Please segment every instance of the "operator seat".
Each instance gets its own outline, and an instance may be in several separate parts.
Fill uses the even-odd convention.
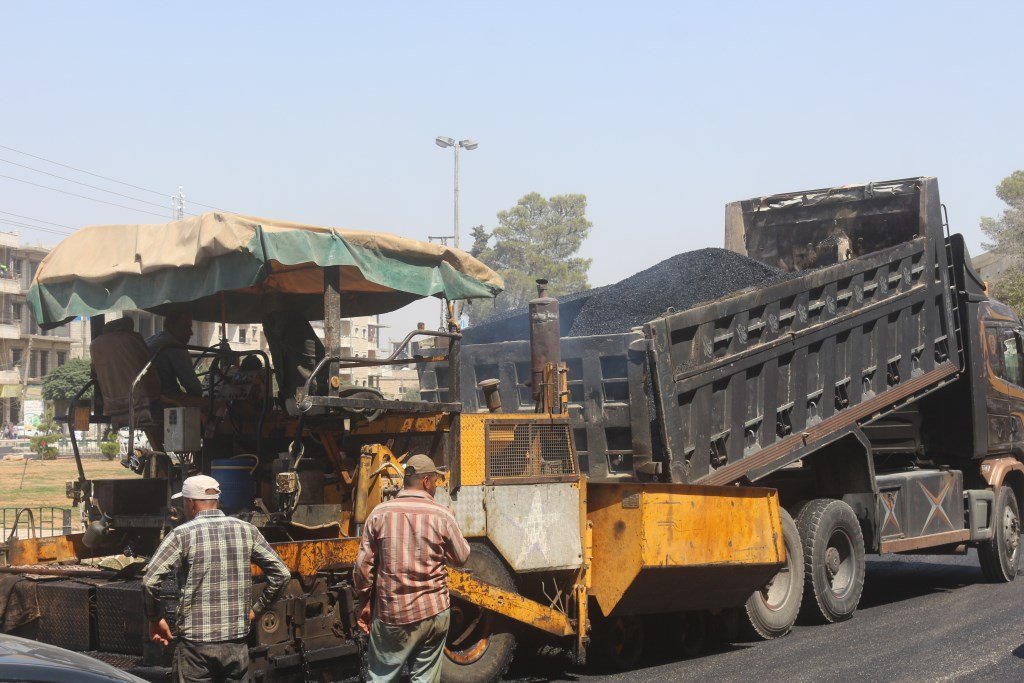
[[[90,347],[92,365],[104,402],[104,410],[114,428],[129,426],[131,409],[129,398],[132,383],[150,359],[150,353],[142,336],[134,330],[134,321],[127,316],[104,324],[103,333],[93,340]],[[158,376],[152,365],[137,385],[134,397],[134,427],[145,430],[153,450],[162,450],[162,437],[150,409],[151,403],[160,397],[160,384]]]

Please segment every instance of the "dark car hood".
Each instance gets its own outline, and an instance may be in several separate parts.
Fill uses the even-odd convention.
[[[0,681],[46,681],[50,683],[98,683],[102,682],[145,683],[140,679],[94,658],[55,646],[18,637],[0,634]]]

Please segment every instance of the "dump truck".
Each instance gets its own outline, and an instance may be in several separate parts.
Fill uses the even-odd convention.
[[[972,266],[962,235],[950,234],[935,178],[915,178],[758,197],[726,206],[725,247],[786,274],[768,286],[730,293],[687,310],[671,311],[630,332],[561,339],[562,356],[567,367],[569,421],[590,490],[631,481],[640,492],[659,484],[772,488],[780,494],[787,568],[749,597],[743,614],[763,638],[784,635],[800,614],[812,621],[833,622],[852,617],[864,586],[865,553],[953,553],[975,546],[986,578],[1013,581],[1019,564],[1020,502],[1024,493],[1022,323],[1015,311],[993,299]],[[485,409],[484,390],[496,393],[505,411],[529,413],[536,408],[529,391],[529,342],[515,341],[463,345],[461,381],[466,412]],[[422,369],[423,396],[443,395],[447,376],[444,364]],[[525,322],[506,315],[504,328],[514,330]],[[580,311],[580,298],[575,296],[570,315]]]
[[[8,566],[0,569],[6,626],[20,634],[90,653],[156,681],[166,679],[173,650],[147,642],[139,576],[164,534],[185,520],[170,497],[193,472],[211,473],[225,482],[222,509],[257,525],[294,575],[282,595],[255,624],[248,643],[255,681],[335,680],[357,672],[365,646],[351,577],[363,523],[374,506],[401,490],[405,458],[423,452],[450,469],[439,499],[451,506],[472,549],[467,566],[447,572],[454,605],[443,669],[444,680],[482,682],[502,677],[520,640],[532,633],[567,650],[578,662],[605,657],[620,665],[632,661],[642,644],[635,626],[647,614],[673,614],[682,633],[688,613],[742,603],[786,564],[778,494],[768,487],[693,486],[674,482],[591,486],[580,465],[568,416],[567,370],[561,360],[557,301],[540,290],[534,309],[531,395],[537,408],[533,413],[464,412],[459,377],[461,338],[451,301],[495,296],[502,282],[494,272],[464,252],[388,235],[214,213],[165,224],[86,227],[56,247],[37,271],[29,299],[37,323],[50,328],[82,314],[91,316],[96,380],[83,387],[63,418],[71,426],[126,422],[130,432],[162,426],[162,449],[143,448],[131,438],[121,461],[137,478],[92,479],[71,431],[79,477],[67,484],[68,496],[81,511],[82,530],[46,539],[16,533],[4,543]],[[264,324],[272,352],[234,350],[226,339],[214,347],[168,346],[130,372],[131,386],[118,386],[105,372],[105,347],[125,348],[132,333],[118,320],[106,324],[101,316],[123,310],[182,311],[215,323]],[[343,352],[339,332],[341,316],[386,312],[428,295],[448,300],[449,321],[442,331],[412,330],[390,357],[360,358]],[[354,369],[409,365],[444,365],[453,382],[443,400],[393,400],[350,380]],[[141,395],[150,366],[172,347],[191,354],[208,390],[199,405],[174,405],[175,397]],[[298,350],[301,383],[286,368],[274,345]],[[173,581],[162,587],[162,602],[172,624],[180,595]],[[315,354],[307,325],[322,319],[324,352]],[[39,604],[38,614],[9,612],[11,604]],[[118,345],[102,343],[107,334],[122,334]],[[153,399],[167,405],[158,422]],[[406,354],[415,339],[420,351]]]

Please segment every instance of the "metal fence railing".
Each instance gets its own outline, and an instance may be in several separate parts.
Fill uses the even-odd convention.
[[[55,536],[72,533],[73,510],[54,506],[35,506],[31,507],[0,507],[0,543],[5,543],[13,535],[20,539]]]

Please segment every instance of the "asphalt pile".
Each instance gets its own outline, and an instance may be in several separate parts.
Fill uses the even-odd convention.
[[[683,311],[750,287],[765,287],[793,276],[783,271],[722,248],[707,248],[678,254],[612,285],[559,297],[561,331],[562,337],[573,337],[623,333],[659,317],[668,310]],[[528,310],[524,308],[509,311],[482,324],[468,328],[465,332],[464,343],[477,344],[529,339]]]
[[[570,326],[568,336],[584,336],[625,332],[659,317],[670,308],[680,311],[689,309],[743,289],[770,285],[791,277],[785,272],[728,250],[717,248],[708,248],[695,251],[680,253],[602,290],[589,298]]]

